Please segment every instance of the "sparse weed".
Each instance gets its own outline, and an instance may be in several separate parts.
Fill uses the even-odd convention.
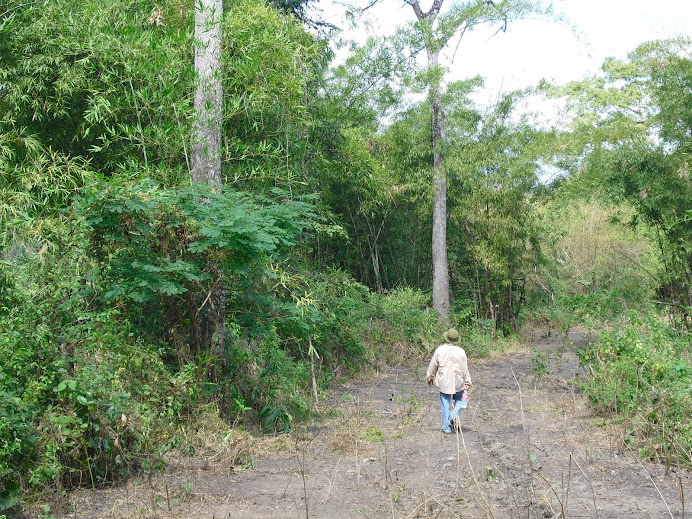
[[[408,423],[412,421],[414,415],[421,406],[421,402],[416,397],[415,393],[411,392],[408,397],[406,397],[399,393],[394,393],[393,399],[396,403],[398,407],[396,414],[398,422],[400,419],[404,423]]]
[[[376,442],[380,442],[384,441],[385,435],[382,430],[375,426],[367,426],[363,431],[362,437],[366,440]]]
[[[536,350],[534,356],[530,359],[531,365],[532,370],[536,376],[540,377],[551,374],[548,367],[549,358],[543,353]]]
[[[498,471],[492,466],[485,466],[487,474],[486,479],[489,482],[493,483],[498,481],[499,479]]]

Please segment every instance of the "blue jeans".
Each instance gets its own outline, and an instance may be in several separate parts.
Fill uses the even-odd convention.
[[[442,427],[443,432],[451,432],[451,423],[452,419],[460,419],[462,411],[461,404],[461,400],[464,392],[463,390],[451,395],[440,392]]]

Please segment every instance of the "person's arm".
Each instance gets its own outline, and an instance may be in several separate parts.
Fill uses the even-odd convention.
[[[471,376],[468,368],[468,364],[466,355],[464,353],[463,371],[462,375],[463,375],[464,390],[468,390],[471,388],[472,384]]]
[[[426,380],[428,385],[432,385],[433,382],[438,369],[438,361],[437,352],[435,352],[429,364],[426,374]]]

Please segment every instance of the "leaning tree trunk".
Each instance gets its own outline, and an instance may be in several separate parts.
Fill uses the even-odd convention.
[[[195,114],[192,131],[191,154],[191,182],[206,183],[217,193],[221,193],[221,131],[222,111],[221,36],[223,9],[222,0],[195,0],[195,44],[194,63],[197,81],[194,103]],[[225,294],[222,271],[213,264],[211,268],[214,279],[209,298],[202,294],[203,306],[209,305],[205,313],[208,317],[210,326],[202,326],[204,341],[209,347],[212,354],[218,355],[223,362],[225,358],[223,347],[225,339]]]

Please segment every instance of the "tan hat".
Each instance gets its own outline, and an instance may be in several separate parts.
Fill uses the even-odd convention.
[[[452,328],[443,334],[444,339],[449,343],[456,344],[458,344],[460,337],[460,336],[457,330],[453,328]]]

